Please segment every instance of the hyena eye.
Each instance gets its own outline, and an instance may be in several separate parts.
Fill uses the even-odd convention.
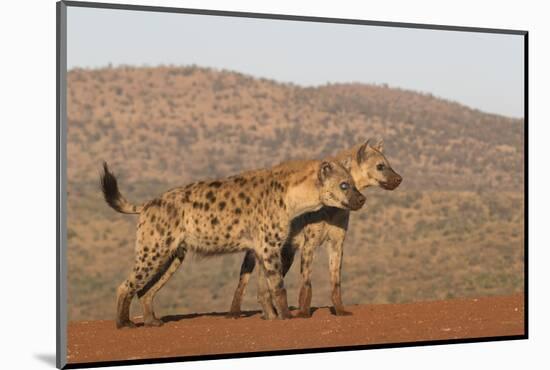
[[[377,168],[378,171],[380,171],[384,170],[385,166],[384,164],[377,164],[376,168]]]
[[[350,186],[350,184],[346,182],[342,182],[341,184],[340,182],[340,188],[345,191],[346,190],[348,190]]]

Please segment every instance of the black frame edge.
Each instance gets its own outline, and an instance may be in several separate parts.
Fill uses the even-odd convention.
[[[523,197],[524,223],[523,227],[524,243],[523,249],[524,253],[523,257],[524,261],[524,276],[523,281],[524,285],[523,289],[524,295],[524,326],[525,324],[524,332],[527,339],[529,336],[529,254],[529,34],[527,31],[524,36],[524,67],[523,65],[524,75],[523,79],[524,85],[523,97],[524,99],[523,108],[524,130],[524,140],[523,145],[524,149],[523,182]]]
[[[67,359],[66,355],[67,349],[67,322],[65,302],[66,297],[65,290],[66,272],[64,247],[63,243],[64,237],[63,209],[64,199],[62,192],[65,188],[62,183],[63,182],[64,164],[64,153],[62,149],[66,145],[63,133],[64,129],[66,110],[66,81],[67,63],[66,65],[67,13],[67,5],[62,1],[56,3],[56,231],[56,343],[56,367],[61,369],[67,366]]]
[[[271,351],[249,352],[230,353],[226,354],[200,355],[173,357],[144,359],[111,361],[79,363],[68,363],[63,369],[73,369],[118,366],[154,364],[199,361],[216,360],[238,358],[263,357],[302,354],[308,354],[338,352],[380,349],[433,346],[438,345],[465,344],[529,339],[524,335],[507,336],[453,339],[445,340],[437,340],[410,342],[382,344],[358,345],[350,346],[313,348]]]

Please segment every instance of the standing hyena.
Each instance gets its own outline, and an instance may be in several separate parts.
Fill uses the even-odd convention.
[[[281,319],[290,317],[281,270],[282,266],[280,254],[283,245],[288,236],[292,219],[306,212],[318,210],[324,205],[354,210],[358,209],[365,203],[365,197],[356,189],[353,178],[341,164],[334,162],[308,161],[292,161],[272,168],[247,172],[240,175],[214,181],[194,183],[167,191],[157,198],[138,206],[132,205],[120,194],[116,179],[109,171],[105,163],[101,183],[105,199],[112,208],[121,213],[139,214],[135,252],[135,265],[131,275],[118,287],[116,324],[118,328],[125,326],[134,326],[129,316],[130,303],[136,292],[141,301],[145,326],[158,326],[162,324],[153,312],[153,299],[155,295],[179,267],[188,251],[204,255],[212,255],[249,250],[253,250],[258,259],[260,268],[266,279],[267,288]]]
[[[331,298],[337,316],[349,314],[343,307],[340,287],[343,246],[348,226],[350,211],[343,209],[324,207],[317,211],[305,214],[292,221],[290,237],[281,251],[283,265],[282,270],[283,276],[287,273],[293,261],[294,255],[298,248],[301,252],[301,266],[302,284],[299,296],[300,316],[309,318],[312,294],[311,277],[311,266],[315,248],[325,242],[328,247],[330,277],[332,288]],[[383,154],[383,141],[378,142],[373,148],[368,141],[363,144],[342,152],[335,156],[333,160],[346,165],[357,186],[361,190],[370,186],[379,186],[384,189],[393,190],[401,183],[402,177],[395,172]],[[250,276],[255,266],[255,256],[253,251],[248,251],[241,266],[240,279],[230,309],[230,316],[236,317],[240,314],[242,298]],[[258,299],[264,312],[264,317],[269,319],[274,318],[276,314],[264,282],[260,276],[258,292]]]

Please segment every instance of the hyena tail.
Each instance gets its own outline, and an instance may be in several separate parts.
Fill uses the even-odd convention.
[[[130,203],[125,199],[119,191],[117,181],[115,177],[109,170],[107,163],[103,161],[103,168],[104,172],[100,177],[101,188],[104,196],[105,201],[115,210],[121,213],[130,214],[139,214],[143,210],[143,206],[137,206]]]

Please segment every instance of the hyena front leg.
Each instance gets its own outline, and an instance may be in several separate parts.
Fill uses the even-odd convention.
[[[269,288],[266,277],[266,272],[262,264],[259,264],[258,273],[258,284],[257,299],[262,309],[262,318],[266,320],[272,320],[277,318],[277,312],[274,306],[273,307],[274,298],[272,298]]]
[[[352,313],[344,309],[341,296],[341,272],[343,253],[344,235],[340,238],[331,239],[328,242],[329,268],[332,291],[331,297],[336,315],[338,316],[351,315]]]
[[[238,285],[235,291],[231,306],[228,315],[228,317],[238,318],[241,312],[241,306],[244,293],[249,281],[251,274],[255,268],[256,258],[254,251],[247,251],[244,259],[241,266],[239,281]]]
[[[277,311],[274,309],[273,302],[275,302],[275,297],[272,297],[269,291],[265,278],[265,274],[259,272],[258,289],[258,301],[262,307],[263,313],[263,318],[269,320],[273,319],[277,317]],[[282,271],[282,276],[284,278],[292,265],[297,248],[297,247],[289,242],[283,246],[281,253]]]
[[[291,317],[290,312],[288,307],[287,294],[286,290],[284,286],[282,271],[281,250],[281,243],[278,243],[271,248],[266,244],[262,245],[261,250],[265,252],[258,255],[258,261],[261,268],[261,274],[265,277],[269,291],[276,309],[278,318],[281,319],[286,319]]]

